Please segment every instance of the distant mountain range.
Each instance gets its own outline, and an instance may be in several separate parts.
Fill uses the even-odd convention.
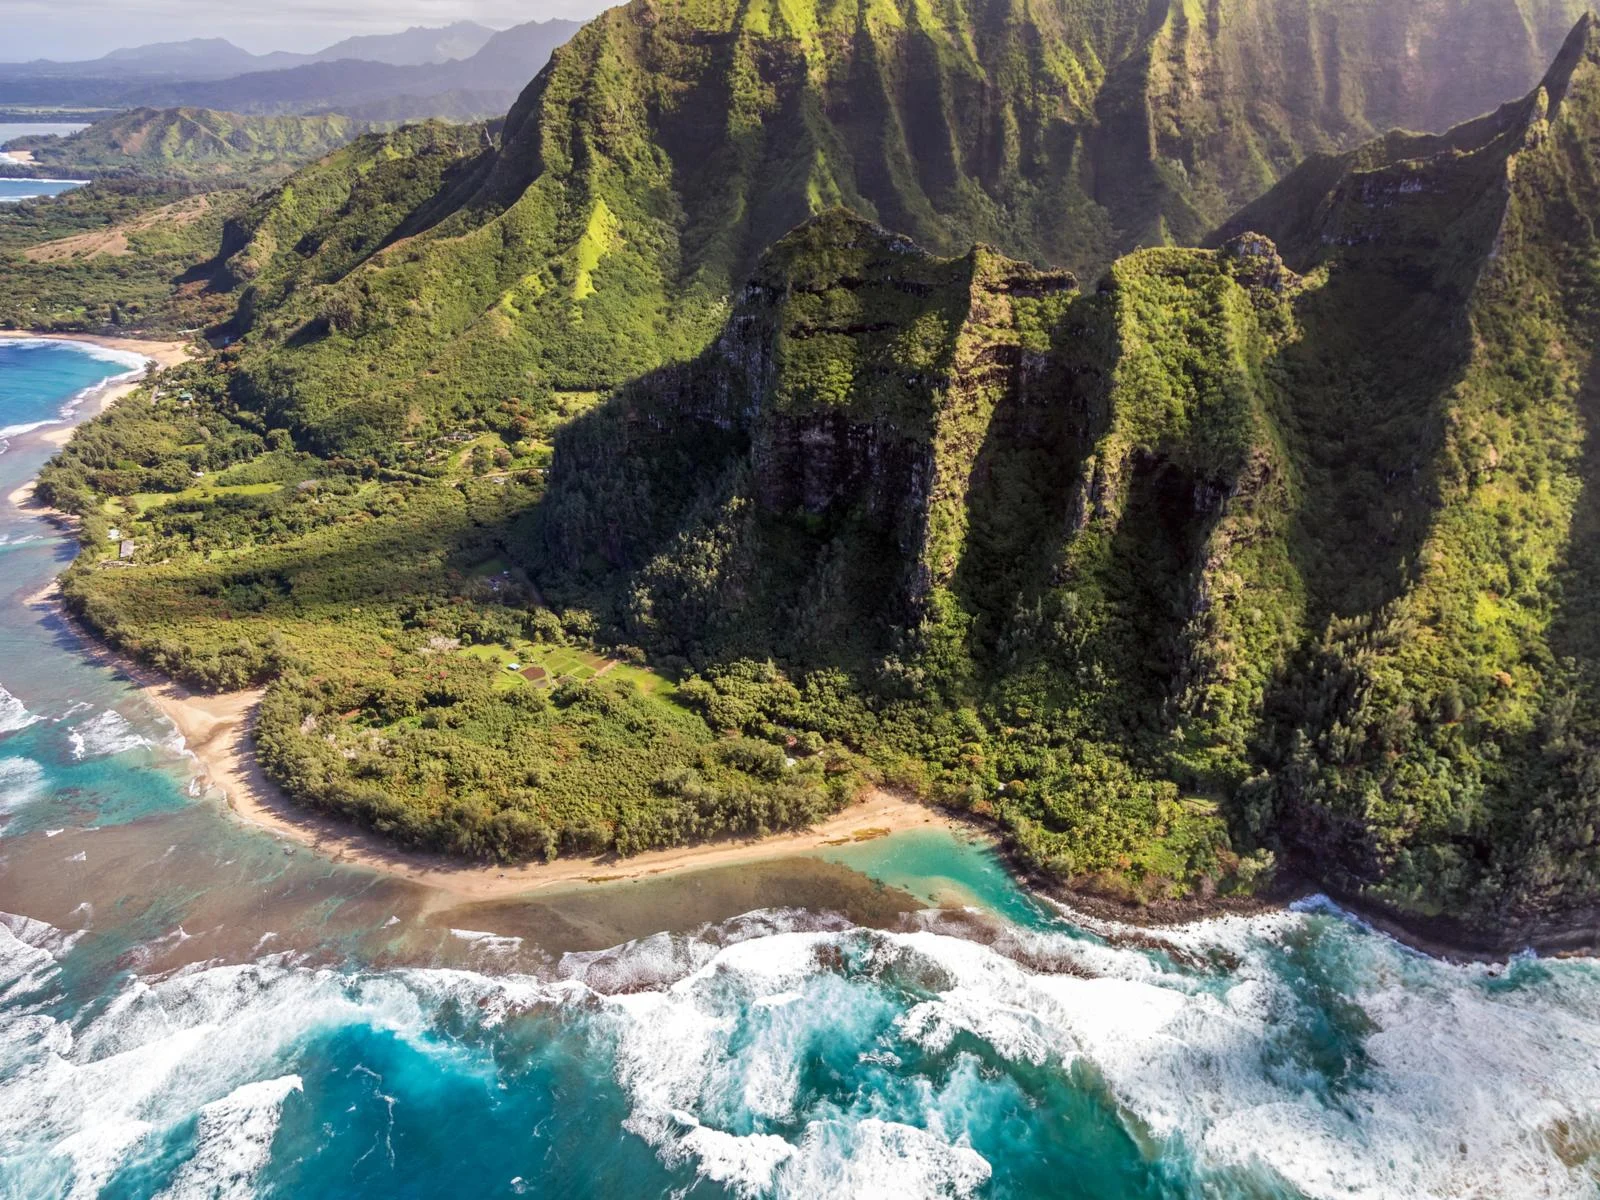
[[[459,119],[503,112],[523,86],[580,27],[579,21],[533,21],[501,32],[470,22],[347,39],[314,54],[252,54],[221,38],[155,44],[122,50],[91,61],[0,64],[0,105],[68,105],[106,107],[199,107],[258,114],[336,111],[365,120],[396,120],[435,116]]]
[[[256,55],[221,37],[197,38],[118,49],[93,60],[61,61],[44,60],[0,64],[0,75],[54,77],[156,76],[189,79],[218,79],[254,71],[277,70],[349,59],[400,66],[435,64],[469,58],[483,48],[497,31],[469,20],[438,27],[414,26],[400,33],[349,37],[314,53],[272,52]]]
[[[226,177],[231,185],[274,177],[347,144],[365,130],[361,123],[341,114],[314,116],[249,116],[191,108],[158,109],[140,108],[114,115],[67,137],[25,137],[7,145],[30,152],[34,166],[44,172],[105,178],[128,174],[143,178],[194,179]]]

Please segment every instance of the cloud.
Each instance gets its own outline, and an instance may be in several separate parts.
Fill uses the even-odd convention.
[[[586,19],[609,5],[603,0],[346,0],[342,4],[333,0],[0,0],[0,58],[15,61],[44,57],[66,60],[94,58],[116,48],[196,37],[224,37],[255,53],[273,50],[312,51],[351,35],[395,32],[412,25],[438,25],[469,19],[497,28],[550,18]]]

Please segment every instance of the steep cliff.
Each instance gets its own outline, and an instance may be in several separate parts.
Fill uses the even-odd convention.
[[[982,249],[946,260],[838,214],[808,224],[766,259],[713,348],[692,365],[645,378],[562,437],[528,560],[556,597],[599,604],[621,635],[686,659],[706,675],[710,710],[802,719],[919,763],[927,787],[1005,822],[1023,853],[1052,872],[1146,897],[1242,882],[1278,858],[1347,893],[1505,945],[1581,928],[1600,893],[1597,672],[1595,466],[1589,441],[1600,256],[1590,216],[1600,204],[1600,36],[1585,18],[1533,95],[1442,136],[1393,135],[1340,157],[1313,160],[1217,235],[1215,250],[1148,249],[1119,260],[1092,295]],[[751,664],[773,653],[785,667],[781,684]]]
[[[1149,768],[1170,750],[1175,674],[1258,715],[1270,668],[1297,627],[1243,608],[1278,609],[1270,589],[1285,569],[1285,470],[1271,421],[1264,363],[1291,333],[1290,298],[1300,285],[1262,238],[1240,238],[1220,251],[1150,250],[1119,264],[1096,294],[1082,297],[1070,275],[1036,270],[983,248],[941,260],[859,218],[835,211],[784,238],[762,264],[714,346],[692,364],[648,375],[563,432],[526,560],[553,602],[596,605],[622,636],[703,670],[721,686],[747,692],[753,663],[776,654],[826,732],[920,761],[943,794],[1002,817],[1038,862],[1069,875],[1106,872],[1107,886],[1182,890],[1238,870],[1215,806]],[[807,722],[787,708],[770,719]]]
[[[691,357],[717,335],[732,295],[768,245],[811,214],[842,204],[945,255],[982,240],[1017,258],[1094,274],[1135,246],[1193,241],[1311,152],[1341,149],[1392,123],[1427,125],[1469,117],[1528,87],[1580,5],[1570,0],[1437,0],[1400,6],[1271,0],[1201,3],[959,0],[934,10],[902,0],[866,4],[639,0],[601,15],[562,49],[507,114],[501,145],[434,200],[421,235],[377,251],[342,277],[316,280],[245,343],[263,383],[311,436],[369,450],[395,435],[393,424],[368,433],[338,410],[382,393],[416,430],[513,399],[537,406],[554,390],[609,387],[662,363]],[[339,327],[328,308],[360,317]]]

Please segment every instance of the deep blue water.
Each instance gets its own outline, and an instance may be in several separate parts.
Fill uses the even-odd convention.
[[[0,907],[0,1098],[0,1197],[757,1196],[1254,1197],[1595,1196],[1600,1130],[1600,965],[1520,959],[1503,968],[1450,966],[1407,951],[1326,906],[1142,935],[1073,918],[1020,892],[984,843],[934,830],[830,849],[814,859],[464,908],[412,885],[331,863],[239,823],[197,788],[170,727],[33,597],[71,553],[61,534],[6,499],[50,453],[38,431],[13,435],[0,457]],[[80,388],[123,367],[63,349],[0,346],[0,428],[55,416]]]

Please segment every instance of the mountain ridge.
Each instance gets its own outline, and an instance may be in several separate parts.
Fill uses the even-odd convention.
[[[1115,209],[1174,227],[1206,212],[1205,172],[1243,181],[1272,136],[1303,143],[1266,108],[1213,139],[1203,119],[1177,125],[1197,153],[1174,184],[1154,113],[1229,116],[1228,86],[1151,103],[1144,84],[1177,35],[1172,9],[1121,11],[1067,30],[997,10],[955,38],[903,5],[788,11],[640,0],[589,25],[523,93],[496,143],[438,126],[365,137],[260,196],[228,225],[222,265],[242,287],[235,342],[197,385],[212,435],[138,433],[180,448],[138,460],[103,429],[42,484],[52,501],[104,524],[100,491],[190,486],[182,455],[295,490],[120,518],[159,549],[135,570],[74,570],[68,602],[119,643],[197,679],[276,680],[264,737],[324,806],[456,847],[659,844],[715,791],[690,767],[654,777],[623,738],[593,747],[652,815],[552,834],[538,765],[496,790],[482,769],[498,730],[546,707],[493,664],[430,657],[493,642],[518,655],[575,636],[675,680],[675,730],[690,711],[735,759],[781,779],[787,748],[915,790],[999,824],[1021,860],[1052,878],[1140,905],[1252,892],[1279,869],[1497,947],[1585,938],[1600,898],[1600,630],[1584,600],[1600,586],[1594,318],[1600,307],[1600,33],[1586,14],[1525,96],[1442,134],[1391,133],[1293,169],[1200,247],[1142,246],[1084,277],[953,236],[1023,172],[1028,129],[987,160],[953,133],[1043,106],[1086,122],[1073,145],[1131,148]],[[376,740],[436,738],[468,783],[386,795]],[[1201,82],[1248,71],[1259,29],[1237,43],[1184,10],[1185,71]],[[1048,94],[960,89],[1005,78],[1016,45],[1056,48]],[[1409,58],[1385,64],[1377,106],[1432,93]],[[551,701],[615,717],[639,698],[590,682]],[[397,598],[393,564],[404,551],[427,558],[431,592]],[[877,195],[916,228],[893,230],[854,202]],[[907,170],[862,174],[852,137]],[[1348,36],[1392,33],[1393,11],[1372,9]],[[469,693],[412,679],[475,671]],[[1299,117],[1333,140],[1332,124],[1303,105]],[[1094,198],[1082,175],[1054,194]]]
[[[387,121],[441,117],[474,120],[502,112],[554,49],[580,27],[578,22],[556,19],[530,22],[491,34],[469,57],[409,65],[345,58],[330,62],[321,55],[295,56],[276,55],[236,62],[218,72],[156,76],[81,74],[78,67],[93,68],[94,64],[72,64],[65,76],[56,71],[56,64],[16,64],[0,67],[0,103],[31,106],[58,105],[109,107],[199,107],[257,115],[322,114],[334,111],[362,120]]]
[[[24,69],[31,73],[86,74],[108,67],[127,72],[165,75],[189,72],[191,78],[241,74],[251,70],[275,69],[350,59],[400,66],[429,64],[470,57],[495,35],[495,29],[466,20],[439,26],[417,25],[395,33],[354,35],[312,52],[273,51],[253,54],[224,37],[199,37],[116,49],[93,59],[73,60],[38,59],[25,63],[0,63],[0,76]]]
[[[1244,199],[1276,176],[1259,143],[1278,137],[1282,162],[1311,135],[1282,132],[1277,100],[1241,112],[1231,74],[1252,72],[1264,56],[1262,29],[1290,21],[1292,7],[1264,0],[1241,45],[1225,54],[1229,25],[1199,31],[1180,6],[1116,7],[1089,18],[1057,5],[1018,15],[1002,3],[978,0],[960,15],[975,33],[963,39],[889,0],[872,9],[823,4],[805,16],[716,0],[640,0],[600,15],[561,51],[508,112],[499,148],[436,205],[432,229],[398,262],[380,255],[348,281],[372,316],[363,341],[381,359],[374,384],[420,391],[423,411],[441,402],[415,347],[435,346],[494,388],[516,377],[559,390],[609,386],[665,360],[691,355],[713,335],[727,298],[762,250],[811,212],[840,202],[947,255],[981,239],[1016,257],[1094,274],[1125,248],[1173,239],[1196,242]],[[360,348],[319,344],[313,312],[283,314],[308,329],[273,367],[301,379],[297,391],[336,398],[353,384],[333,361]],[[1223,83],[1203,96],[1175,95],[1169,77],[1152,68],[1181,47]],[[416,289],[440,274],[474,281],[433,306],[426,337],[407,313]],[[1393,58],[1369,66],[1403,95],[1400,79],[1419,69]],[[1490,79],[1456,79],[1455,105],[1471,109]],[[1378,40],[1387,22],[1353,16],[1351,38]],[[1327,84],[1327,96],[1358,89],[1341,79]],[[1323,121],[1314,105],[1300,119],[1308,129]],[[1386,94],[1373,103],[1385,117],[1397,102]]]
[[[1600,34],[1586,15],[1538,90],[1442,137],[1393,136],[1336,160],[1311,163],[1216,236],[1213,251],[1147,249],[1119,261],[1094,294],[1066,300],[1019,362],[1052,399],[984,401],[985,384],[969,380],[936,407],[978,422],[912,467],[876,446],[870,413],[841,418],[810,392],[811,421],[774,453],[768,410],[790,409],[784,371],[734,372],[746,382],[642,383],[559,437],[549,490],[525,562],[553,603],[591,605],[656,654],[689,656],[719,698],[749,693],[744,657],[773,653],[803,692],[844,671],[855,680],[830,697],[846,723],[937,762],[932,790],[1002,820],[1029,863],[1092,888],[1140,894],[1139,879],[1227,879],[1265,852],[1350,896],[1450,930],[1457,941],[1583,938],[1598,907],[1597,798],[1588,787],[1600,632],[1567,597],[1589,595],[1596,554],[1581,427],[1593,407],[1592,336],[1581,333],[1596,282],[1580,215],[1600,200]],[[863,453],[877,463],[866,482],[813,489],[803,482],[825,465]],[[885,537],[882,492],[913,505],[926,538]],[[860,239],[821,216],[788,239],[820,239],[819,263]],[[750,312],[753,284],[709,355],[723,359],[759,320]],[[732,361],[799,363],[781,331]],[[933,396],[952,384],[899,358],[897,371]],[[904,328],[881,300],[849,328]],[[703,411],[694,396],[750,396],[739,413]],[[1292,248],[1289,263],[1252,226],[1266,219]],[[837,384],[849,398],[878,386],[857,371]],[[811,291],[791,281],[784,293],[798,306]],[[828,364],[862,362],[836,345]]]

